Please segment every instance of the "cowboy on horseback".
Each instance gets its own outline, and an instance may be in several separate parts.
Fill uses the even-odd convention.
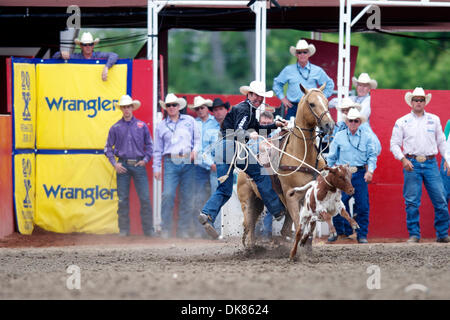
[[[276,220],[280,220],[284,214],[284,207],[277,194],[273,191],[270,177],[261,173],[262,168],[250,153],[245,159],[245,161],[238,161],[238,159],[243,160],[240,156],[245,145],[244,141],[249,135],[247,130],[252,129],[258,132],[262,129],[269,130],[287,126],[286,120],[277,120],[274,124],[266,125],[260,125],[256,118],[256,110],[262,103],[265,97],[273,97],[273,91],[266,92],[264,83],[257,81],[252,81],[249,86],[244,86],[240,87],[240,92],[246,96],[246,100],[233,107],[224,120],[221,127],[222,139],[220,152],[215,151],[216,159],[217,175],[219,178],[220,183],[215,192],[206,203],[198,217],[199,221],[204,227],[209,236],[215,239],[219,236],[213,226],[214,221],[219,213],[222,206],[228,201],[232,194],[233,184],[233,175],[230,174],[235,166],[246,172],[255,182],[266,206],[269,212]],[[233,151],[233,155],[230,162],[231,151]]]

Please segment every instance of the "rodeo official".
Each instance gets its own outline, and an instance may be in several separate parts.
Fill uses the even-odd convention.
[[[153,142],[147,125],[133,116],[133,112],[137,110],[141,105],[140,101],[134,100],[126,94],[120,98],[118,105],[123,114],[122,118],[110,128],[105,149],[105,154],[117,172],[117,186],[119,202],[118,205],[118,222],[121,236],[128,236],[130,227],[129,210],[129,195],[131,178],[133,178],[135,187],[140,201],[140,213],[142,221],[142,226],[145,236],[153,236],[153,217],[149,194],[149,184],[145,165],[151,160],[153,148]],[[117,162],[115,157],[119,157]]]

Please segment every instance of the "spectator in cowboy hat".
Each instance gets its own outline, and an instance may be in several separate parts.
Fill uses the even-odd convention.
[[[153,217],[149,194],[149,186],[146,169],[146,164],[151,160],[153,148],[153,142],[147,125],[133,116],[133,112],[138,109],[141,105],[140,101],[134,100],[128,95],[123,95],[115,106],[121,110],[123,114],[122,118],[110,128],[105,149],[105,154],[117,172],[118,212],[118,223],[121,236],[128,236],[130,231],[129,216],[129,203],[130,181],[133,177],[135,187],[140,201],[140,212],[144,234],[147,236],[153,235]]]
[[[347,164],[358,169],[352,176],[352,184],[355,190],[353,196],[342,192],[342,200],[349,212],[349,200],[352,196],[355,200],[354,210],[354,217],[360,228],[356,230],[358,243],[368,243],[367,239],[369,220],[369,213],[370,209],[369,202],[368,184],[372,181],[373,175],[376,168],[377,158],[376,147],[371,134],[366,130],[362,129],[361,126],[367,119],[355,107],[350,109],[346,117],[348,128],[337,133],[330,145],[330,150],[327,157],[327,162],[329,166]],[[337,236],[332,236],[327,239],[330,241],[335,241],[339,235],[350,236],[353,232],[352,228],[346,228],[344,224],[345,219],[334,219],[333,222],[337,232]]]
[[[367,73],[361,73],[358,78],[354,77],[352,79],[353,85],[355,86],[357,95],[355,96],[351,96],[351,99],[355,102],[360,104],[362,108],[361,110],[361,114],[366,117],[369,123],[371,113],[370,98],[370,91],[377,88],[377,82],[375,79],[371,79]]]
[[[449,164],[450,162],[449,155],[446,150],[445,136],[443,132],[439,117],[424,110],[431,100],[431,93],[425,94],[424,88],[416,87],[413,92],[407,92],[404,97],[406,102],[411,108],[411,112],[396,121],[392,133],[390,144],[390,149],[396,159],[402,161],[404,180],[403,193],[406,209],[406,219],[409,236],[408,243],[420,242],[419,209],[423,183],[433,204],[435,216],[434,225],[438,242],[449,243],[450,239],[448,235],[449,223],[449,212],[443,184],[436,161],[436,155],[439,151],[445,159],[444,167],[450,176]]]
[[[224,102],[219,98],[215,98],[211,107],[208,107],[209,111],[211,111],[213,114],[217,122],[220,124],[222,123],[224,119],[230,108],[230,106],[229,102]]]
[[[75,39],[74,42],[81,47],[81,53],[75,53],[69,54],[69,52],[63,51],[59,51],[55,53],[52,57],[52,59],[66,59],[64,60],[73,59],[107,59],[107,61],[101,75],[103,81],[107,81],[108,71],[118,60],[118,55],[113,52],[104,52],[94,51],[95,45],[99,43],[100,39],[96,38],[94,41],[92,34],[89,32],[83,32],[81,39]]]
[[[161,236],[165,238],[171,237],[172,227],[174,202],[177,188],[179,185],[179,196],[180,202],[178,220],[177,237],[186,238],[191,236],[189,232],[192,225],[193,206],[192,187],[194,183],[195,175],[194,160],[198,152],[201,148],[201,137],[193,117],[185,114],[180,114],[180,110],[185,108],[187,104],[186,100],[182,98],[178,98],[174,93],[168,93],[164,101],[160,100],[160,106],[167,112],[167,116],[163,120],[157,124],[154,138],[155,142],[153,167],[154,175],[157,180],[161,180],[161,175],[162,165],[164,169],[162,201],[161,205],[162,231]]]
[[[217,140],[217,136],[220,130],[220,126],[214,117],[209,112],[209,108],[213,107],[213,101],[209,99],[205,99],[200,96],[195,96],[193,105],[188,106],[197,114],[196,123],[201,134],[201,152],[199,153],[195,163],[195,178],[194,211],[192,212],[198,213],[211,195],[211,173],[216,170],[211,150],[214,144]],[[203,237],[205,234],[202,226],[196,221],[197,214],[192,215],[193,226],[192,231],[194,237]]]
[[[295,47],[291,46],[289,52],[297,59],[296,63],[286,66],[274,80],[273,83],[273,90],[278,98],[282,101],[283,105],[288,108],[286,119],[290,119],[291,116],[296,117],[297,106],[304,93],[300,89],[300,84],[309,89],[319,87],[326,83],[326,86],[323,92],[326,97],[330,97],[334,88],[334,82],[325,72],[322,68],[309,62],[309,58],[315,54],[316,50],[315,46],[312,44],[308,44],[305,40],[301,39],[297,43]],[[285,84],[289,84],[285,96],[284,92],[284,88]]]
[[[228,201],[231,196],[233,188],[233,177],[232,170],[235,166],[243,170],[255,181],[259,190],[265,205],[269,211],[276,219],[280,219],[284,214],[284,207],[276,194],[272,189],[272,184],[269,176],[260,174],[262,168],[252,156],[246,161],[231,161],[231,164],[228,160],[236,157],[229,157],[235,152],[235,140],[240,140],[239,143],[245,143],[243,141],[248,134],[247,130],[252,129],[256,131],[263,129],[275,129],[278,127],[288,126],[286,121],[277,121],[273,124],[264,126],[259,124],[256,118],[256,109],[260,107],[265,97],[273,97],[273,91],[265,91],[265,83],[258,81],[252,81],[249,86],[244,86],[240,87],[240,92],[246,96],[246,100],[233,107],[224,120],[221,126],[221,131],[223,139],[220,144],[220,148],[216,150],[216,159],[217,173],[220,183],[214,194],[208,200],[198,216],[198,220],[204,227],[210,237],[217,239],[219,235],[213,226],[222,206]]]
[[[347,97],[347,98],[342,99],[341,105],[336,108],[341,111],[342,115],[342,120],[337,122],[334,129],[333,133],[333,137],[340,131],[348,129],[348,120],[347,115],[351,108],[355,108],[366,118],[362,112],[362,106],[358,103],[354,102],[351,98]],[[373,142],[375,143],[377,156],[381,153],[381,144],[378,138],[371,128],[368,122],[366,121],[360,124],[360,128],[363,130],[367,130],[372,136]]]

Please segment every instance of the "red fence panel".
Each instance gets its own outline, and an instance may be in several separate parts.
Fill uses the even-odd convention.
[[[0,238],[14,232],[13,202],[12,185],[12,160],[11,156],[12,152],[12,129],[11,116],[7,115],[0,115],[0,189]]]
[[[132,98],[141,101],[141,107],[133,113],[137,118],[143,121],[148,125],[152,137],[153,125],[152,116],[153,108],[152,106],[153,100],[152,89],[153,91],[152,82],[152,60],[134,60],[133,63],[132,86]],[[134,188],[134,184],[132,181],[132,186],[130,192],[130,234],[139,235],[143,234],[141,224],[139,199]],[[151,203],[153,203],[152,194],[153,196],[153,185],[152,183],[153,179],[152,160],[146,166],[150,190],[149,189]]]

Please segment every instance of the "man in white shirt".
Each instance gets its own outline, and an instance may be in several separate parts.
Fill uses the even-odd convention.
[[[431,93],[425,94],[424,89],[417,87],[414,91],[405,93],[405,101],[413,109],[410,113],[397,120],[393,129],[390,145],[390,149],[396,159],[401,161],[403,166],[404,180],[403,194],[405,201],[407,217],[407,226],[410,237],[407,242],[413,243],[420,241],[419,209],[423,183],[433,204],[435,215],[434,225],[438,242],[450,243],[450,239],[448,235],[449,223],[449,214],[442,181],[435,156],[439,151],[446,160],[444,167],[449,175],[449,153],[446,154],[445,138],[439,118],[435,115],[424,111],[425,106],[431,101]]]

